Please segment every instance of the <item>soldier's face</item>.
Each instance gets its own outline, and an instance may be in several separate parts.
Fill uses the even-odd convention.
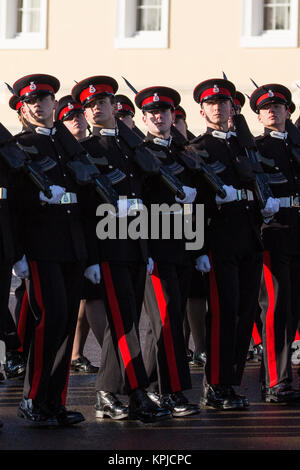
[[[88,122],[94,125],[107,125],[108,122],[114,122],[114,106],[111,102],[109,96],[104,97],[95,99],[90,102],[85,108],[85,116]]]
[[[285,105],[280,103],[268,103],[261,108],[259,112],[258,119],[261,124],[265,127],[271,127],[275,129],[280,128],[285,128],[285,122],[289,116],[289,112]]]
[[[87,128],[87,122],[83,113],[75,113],[69,119],[65,119],[63,122],[64,124],[68,129],[75,137],[79,137],[86,132]]]
[[[231,101],[227,99],[228,100],[222,100],[210,100],[203,102],[200,113],[205,119],[209,125],[217,126],[223,126],[227,124],[229,119],[231,115],[232,109]]]
[[[26,113],[26,119],[30,121],[33,125],[49,125],[49,121],[53,121],[53,114],[55,107],[56,103],[54,97],[48,94],[49,95],[43,95],[39,97],[35,97],[30,100],[25,102],[22,108],[24,108],[24,113]]]
[[[143,121],[147,127],[148,131],[152,134],[161,137],[169,137],[171,127],[174,121],[174,112],[169,108],[159,108],[150,111],[146,111],[143,115]]]

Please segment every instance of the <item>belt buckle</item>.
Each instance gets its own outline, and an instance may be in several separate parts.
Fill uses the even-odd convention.
[[[300,197],[298,196],[291,196],[291,206],[293,207],[300,208]]]

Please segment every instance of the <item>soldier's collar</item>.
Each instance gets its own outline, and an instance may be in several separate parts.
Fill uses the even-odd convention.
[[[230,138],[232,135],[236,136],[236,133],[232,131],[227,131],[227,132],[216,130],[211,128],[207,128],[207,133],[211,134],[214,137],[225,140]]]
[[[288,133],[286,132],[270,131],[270,136],[275,138],[283,140],[287,139]]]
[[[118,134],[118,128],[110,129],[106,129],[102,128],[100,131],[100,134],[103,136],[117,136]]]
[[[49,128],[43,127],[42,127],[37,126],[36,128],[35,126],[35,132],[39,134],[50,136],[50,135],[54,135],[56,132],[56,127]]]
[[[171,135],[168,139],[163,139],[158,137],[154,137],[152,141],[156,144],[161,146],[168,147],[170,146],[172,139]]]

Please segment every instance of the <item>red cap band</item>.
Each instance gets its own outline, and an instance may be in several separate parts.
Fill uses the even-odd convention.
[[[278,97],[284,99],[286,101],[287,101],[285,96],[283,94],[276,92],[271,92],[273,93],[273,97],[272,95],[271,97],[269,93],[265,93],[265,94],[259,97],[256,103],[256,105],[257,107],[259,103],[265,99],[274,97]]]
[[[20,96],[22,96],[28,93],[32,93],[34,92],[43,90],[48,91],[54,93],[54,91],[53,87],[47,84],[35,84],[33,81],[30,85],[24,88],[20,91]]]
[[[143,107],[148,104],[150,103],[154,103],[165,102],[171,104],[174,108],[174,102],[171,98],[163,96],[160,96],[156,94],[154,95],[149,97],[144,100],[141,105]]]
[[[80,95],[80,100],[82,103],[88,98],[93,95],[107,92],[113,94],[114,94],[113,88],[109,85],[105,84],[95,85],[95,86],[91,84],[88,88],[82,91]]]
[[[67,106],[61,110],[58,117],[60,121],[63,117],[63,116],[74,109],[83,110],[83,108],[80,104],[76,103],[72,103],[71,106],[72,106],[70,109],[70,106]]]
[[[231,96],[231,95],[230,91],[224,88],[220,88],[218,87],[216,88],[210,88],[205,90],[202,94],[200,98],[200,101],[206,97],[213,95],[225,95],[229,97]]]
[[[175,116],[181,116],[185,117],[185,115],[182,111],[178,110],[175,109]]]
[[[16,106],[16,111],[18,111],[23,105],[24,104],[20,101],[19,101]]]
[[[134,109],[130,106],[126,104],[121,103],[117,103],[117,107],[118,111],[123,111],[121,110],[128,111],[134,112]]]

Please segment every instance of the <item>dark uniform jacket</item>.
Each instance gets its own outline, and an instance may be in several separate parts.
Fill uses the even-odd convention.
[[[281,173],[285,180],[281,183],[271,185],[274,196],[280,198],[294,196],[298,197],[300,194],[300,167],[291,153],[292,145],[288,137],[284,139],[273,137],[271,130],[265,129],[265,133],[255,139],[259,150],[263,158],[261,162],[264,169],[265,173],[275,176]],[[300,198],[296,199],[299,207],[281,207],[279,211],[268,225],[263,224],[263,237],[265,248],[268,249],[279,250],[285,253],[300,253]]]
[[[19,217],[19,231],[24,252],[29,259],[60,262],[69,261],[86,260],[87,265],[96,264],[98,261],[95,228],[90,211],[90,194],[86,187],[79,187],[67,171],[66,164],[70,159],[60,145],[57,134],[50,135],[44,135],[31,130],[16,136],[18,142],[29,155],[33,161],[44,162],[47,156],[47,165],[42,165],[45,172],[52,184],[64,187],[66,191],[77,195],[78,203],[66,204],[50,204],[41,202],[39,196],[39,188],[31,181],[27,175],[20,173],[16,176],[14,185],[16,197],[14,205]]]
[[[81,142],[91,156],[95,158],[94,162],[97,166],[97,158],[102,157],[106,157],[108,161],[107,167],[99,166],[99,171],[105,174],[110,172],[117,168],[123,172],[126,176],[123,180],[113,186],[115,190],[120,196],[125,196],[129,199],[143,199],[143,174],[135,162],[133,156],[133,152],[124,140],[119,136],[112,136],[102,135],[96,130],[95,135]],[[129,262],[140,262],[145,263],[148,259],[148,253],[147,240],[139,238],[135,240],[129,238],[123,239],[118,239],[118,224],[124,222],[116,217],[117,239],[111,239],[99,240],[98,246],[99,250],[100,261]],[[134,216],[127,216],[127,228],[133,219]]]
[[[206,198],[205,212],[206,220],[205,247],[202,253],[208,252],[211,248],[222,251],[229,249],[233,250],[240,244],[249,241],[254,242],[259,249],[262,249],[262,244],[260,230],[262,219],[257,202],[246,199],[223,204],[218,207],[215,201],[215,195],[212,191],[207,193]],[[207,156],[205,160],[207,164],[216,165],[219,177],[221,178],[225,185],[232,185],[235,189],[242,190],[253,190],[252,177],[253,176],[251,163],[242,152],[235,136],[231,135],[229,139],[218,138],[213,136],[213,129],[207,128],[206,132],[192,141],[191,146],[198,150],[206,150]]]

